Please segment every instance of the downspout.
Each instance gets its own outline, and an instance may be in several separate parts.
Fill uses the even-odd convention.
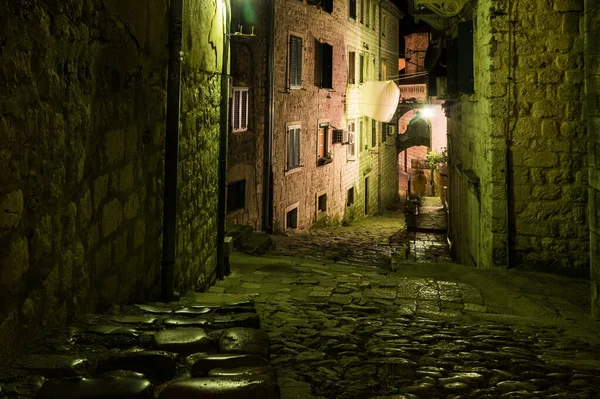
[[[512,196],[511,155],[511,147],[512,141],[510,125],[511,117],[511,111],[512,101],[511,103],[512,71],[513,56],[512,52],[513,48],[514,34],[513,7],[512,0],[508,0],[508,17],[509,21],[508,42],[508,50],[507,54],[508,60],[507,99],[507,110],[505,128],[505,195],[506,199],[505,220],[506,235],[505,239],[506,263],[506,268],[512,268],[511,232],[512,227],[510,222],[512,205]]]
[[[381,172],[382,168],[381,163],[381,151],[383,151],[383,142],[381,142],[379,148],[377,152],[378,162],[378,214],[381,215],[382,214],[381,193],[381,189],[382,185],[381,180]],[[380,82],[382,78],[381,53],[381,36],[382,8],[382,1],[379,2],[378,29],[378,57],[379,77]],[[380,123],[382,131],[380,137],[383,137],[383,123]]]
[[[219,160],[218,163],[218,205],[217,244],[217,263],[216,276],[218,280],[223,280],[225,273],[224,240],[225,236],[226,212],[227,161],[228,118],[229,94],[229,76],[228,72],[229,56],[229,43],[230,7],[229,0],[224,0],[226,14],[224,19],[223,50],[221,75],[220,112]]]
[[[183,6],[183,0],[172,0],[170,5],[169,28],[169,52],[166,119],[164,196],[163,223],[163,243],[161,281],[161,299],[166,302],[176,300],[179,296],[174,291],[174,274],[177,231],[176,233],[177,210],[177,177],[179,142],[179,127],[181,96],[181,78]]]
[[[273,200],[272,169],[273,161],[272,157],[273,137],[274,94],[274,42],[275,30],[274,26],[275,12],[275,4],[274,0],[269,0],[267,3],[269,7],[269,19],[268,23],[269,29],[267,43],[267,55],[268,59],[267,66],[267,85],[266,89],[267,95],[267,100],[265,104],[265,121],[263,171],[263,230],[270,233],[273,231]]]

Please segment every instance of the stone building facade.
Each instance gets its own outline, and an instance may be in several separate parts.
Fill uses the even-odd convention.
[[[274,5],[274,79],[272,155],[272,231],[280,232],[309,227],[316,223],[329,224],[355,220],[377,213],[397,197],[397,156],[393,139],[388,140],[388,126],[363,116],[360,106],[362,81],[391,79],[397,76],[399,11],[388,1],[340,2],[322,2],[317,7],[301,1],[275,0]],[[267,73],[267,10],[258,3],[250,3],[256,17],[255,37],[243,39],[245,44],[232,48],[232,65],[239,63],[239,71],[232,67],[234,85],[248,91],[250,121],[246,130],[238,131],[232,123],[229,150],[229,203],[234,207],[228,214],[228,224],[246,223],[258,230],[262,227],[263,216],[265,156],[265,104],[268,100]],[[239,194],[243,190],[244,200],[231,200],[231,193]],[[254,59],[253,71],[248,71],[247,64]]]
[[[457,261],[484,268],[513,267],[584,276],[589,274],[590,259],[588,215],[588,164],[584,107],[584,64],[585,41],[582,0],[493,1],[480,0],[473,3],[470,14],[463,17],[473,20],[473,49],[474,93],[462,93],[457,102],[448,107],[448,129],[451,164],[451,236]],[[592,11],[590,19],[597,17]]]
[[[117,1],[34,1],[0,3],[0,93],[0,315],[0,353],[8,357],[41,326],[62,323],[73,313],[95,311],[111,304],[156,299],[160,285],[162,231],[167,61],[168,1],[121,2]],[[181,130],[180,135],[178,233],[176,273],[177,290],[202,289],[214,278],[216,239],[217,180],[220,82],[223,41],[222,9],[205,2],[187,5],[184,22]]]

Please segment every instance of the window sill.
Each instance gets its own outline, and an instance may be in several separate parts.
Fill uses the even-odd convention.
[[[333,158],[319,158],[317,161],[317,167],[323,166],[329,164],[333,162]]]
[[[300,172],[303,168],[303,166],[300,166],[293,169],[287,170],[284,171],[284,176],[286,176]]]

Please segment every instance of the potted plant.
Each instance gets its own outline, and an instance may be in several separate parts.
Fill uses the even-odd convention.
[[[321,157],[318,158],[317,161],[318,166],[321,166],[332,162],[333,161],[332,154],[331,152],[328,152],[325,156]]]

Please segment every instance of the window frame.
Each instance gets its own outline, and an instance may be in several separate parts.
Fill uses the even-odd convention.
[[[232,89],[231,119],[231,128],[233,133],[239,132],[243,132],[248,130],[249,111],[249,87],[237,86],[233,86]],[[240,93],[239,101],[240,105],[239,124],[239,128],[236,129],[235,124],[237,122],[235,112],[237,103],[236,98],[236,93]],[[245,113],[245,126],[242,126],[243,114],[243,98],[244,92],[246,96]]]
[[[330,126],[331,128],[329,121],[319,121],[317,128],[317,161],[322,158],[326,158],[329,152],[331,147],[330,143],[331,139]],[[320,143],[321,131],[322,128],[324,128],[323,147],[323,155],[321,155],[320,147]]]
[[[284,172],[289,173],[298,170],[302,167],[302,127],[300,122],[297,121],[295,122],[286,123],[285,156],[285,167]],[[297,131],[297,133],[294,133],[293,151],[297,151],[297,163],[291,165],[290,160],[290,136],[292,130]]]
[[[303,62],[304,36],[295,32],[288,32],[288,46],[287,69],[287,86],[289,90],[297,90],[302,89],[303,81]],[[297,57],[297,65],[294,69],[293,60],[294,53]],[[293,47],[295,42],[298,46],[299,41],[299,47]]]
[[[348,51],[348,75],[347,84],[350,85],[355,85],[356,83],[356,50],[355,52],[353,49]],[[350,56],[352,53],[352,57]]]
[[[356,157],[356,119],[352,119],[347,121],[348,140],[347,149],[347,158],[352,159]]]

